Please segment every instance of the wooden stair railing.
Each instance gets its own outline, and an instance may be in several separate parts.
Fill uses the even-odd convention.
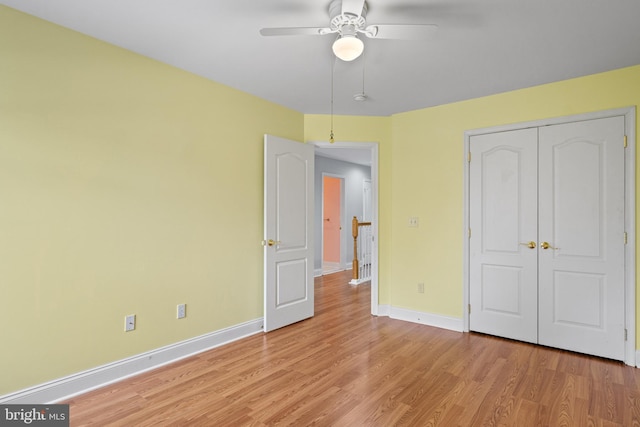
[[[352,235],[354,240],[353,245],[352,277],[351,284],[359,284],[371,279],[371,222],[359,222],[355,215],[352,220]],[[360,247],[359,244],[359,236],[360,238]]]

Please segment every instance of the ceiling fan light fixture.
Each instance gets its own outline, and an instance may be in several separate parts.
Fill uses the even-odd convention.
[[[364,47],[364,43],[358,38],[354,35],[341,35],[333,44],[332,48],[335,55],[340,59],[344,61],[352,61],[359,57],[363,53]]]

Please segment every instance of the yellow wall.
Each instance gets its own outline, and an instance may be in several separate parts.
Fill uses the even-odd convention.
[[[335,116],[333,120],[333,128],[336,141],[345,142],[378,142],[379,168],[379,198],[378,202],[379,218],[379,304],[389,304],[390,287],[393,283],[390,263],[391,257],[391,190],[392,179],[391,168],[391,117]],[[305,115],[304,124],[304,141],[328,141],[331,128],[330,115]]]
[[[463,137],[465,130],[630,106],[640,104],[640,65],[610,72],[545,85],[396,115],[392,119],[391,173],[393,177],[391,188],[392,241],[390,251],[393,280],[389,296],[392,306],[462,318],[463,208]],[[409,216],[420,216],[420,228],[407,228]],[[425,294],[417,294],[416,287],[418,282],[425,282]]]
[[[0,320],[0,395],[263,316],[262,288],[263,134],[268,133],[303,141],[304,115],[1,6],[0,7]],[[135,332],[123,333],[124,315],[136,313],[139,325]],[[187,303],[187,319],[175,320],[176,304]]]

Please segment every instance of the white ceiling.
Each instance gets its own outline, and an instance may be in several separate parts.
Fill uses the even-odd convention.
[[[363,149],[358,148],[334,147],[323,147],[315,146],[315,154],[322,157],[368,166],[372,166],[371,153],[369,148]]]
[[[439,25],[439,32],[429,41],[399,41],[366,39],[364,56],[352,63],[336,62],[335,69],[334,114],[383,116],[605,71],[640,64],[640,0],[370,0],[367,24],[432,23]],[[331,70],[333,59],[330,47],[335,36],[263,37],[258,33],[261,27],[299,26],[328,26],[328,0],[0,0],[3,4],[285,106],[304,113],[329,113],[331,109]],[[362,91],[363,73],[367,101],[357,103],[352,96]]]

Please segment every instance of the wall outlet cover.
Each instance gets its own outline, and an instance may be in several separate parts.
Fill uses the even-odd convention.
[[[125,332],[131,331],[135,330],[136,319],[136,315],[128,315],[126,316],[125,317]]]
[[[177,309],[177,319],[181,319],[186,317],[186,304],[178,304]]]

